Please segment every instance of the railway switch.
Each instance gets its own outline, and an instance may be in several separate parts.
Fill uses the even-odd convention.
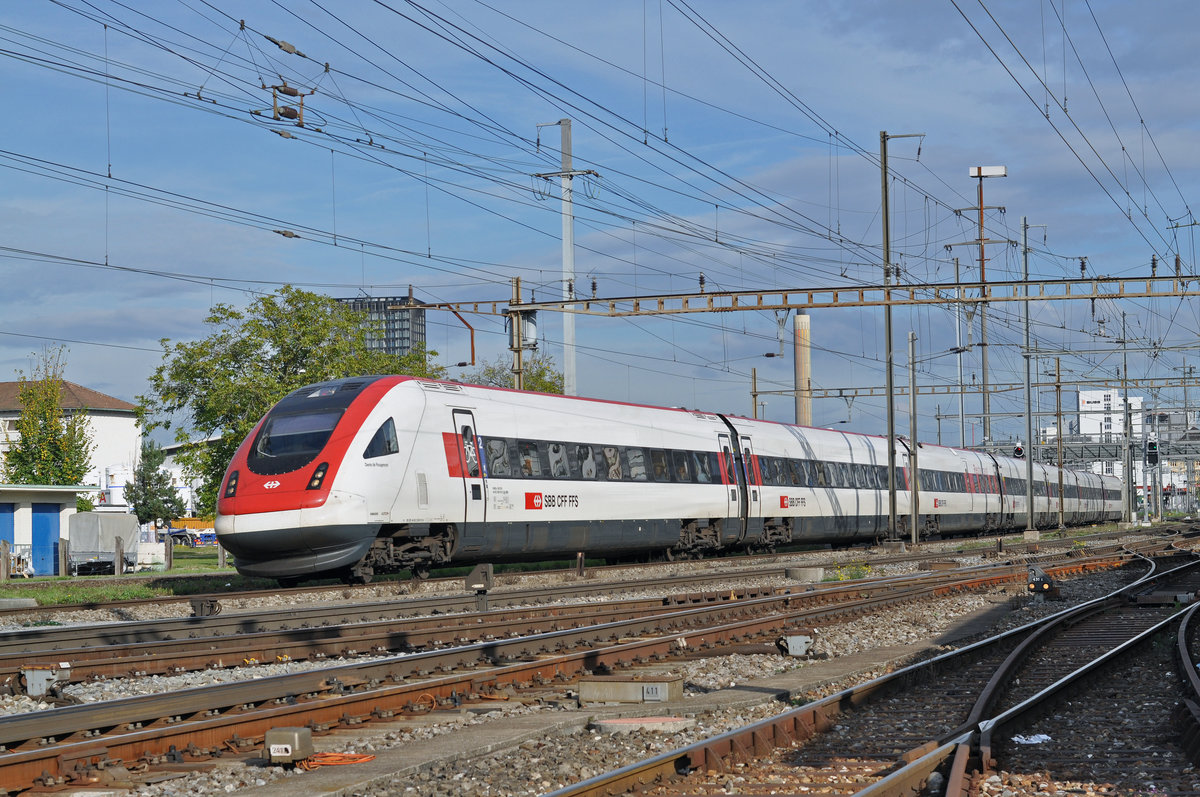
[[[273,764],[291,764],[311,757],[314,753],[311,728],[305,727],[283,727],[268,730],[265,735],[264,742],[264,749],[265,757]]]

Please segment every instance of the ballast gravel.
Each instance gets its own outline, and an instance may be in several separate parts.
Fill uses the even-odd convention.
[[[757,706],[723,711],[696,710],[694,727],[667,734],[641,732],[613,735],[583,731],[526,742],[520,749],[443,766],[435,762],[420,773],[380,786],[367,794],[474,795],[536,795],[772,715],[787,707],[770,699]],[[1000,590],[990,595],[960,594],[816,629],[813,657],[833,658],[884,646],[902,645],[936,637],[963,616],[1014,597]],[[68,687],[69,693],[84,703],[191,688],[329,666],[343,662],[331,659],[320,662],[291,662],[173,675],[102,681]],[[684,677],[686,699],[702,704],[702,695],[804,666],[809,662],[772,654],[716,656],[672,665],[674,672]],[[296,779],[296,790],[302,790],[304,773],[291,769],[216,763],[212,769],[134,790],[134,794],[156,797],[224,795],[283,779]],[[336,752],[370,753],[466,730],[473,726],[537,712],[561,712],[560,706],[503,704],[484,714],[450,714],[443,720],[401,731],[391,730],[353,745],[343,744]],[[1007,626],[1014,626],[1110,592],[1129,581],[1132,576],[1115,571],[1069,582],[1063,603],[1028,604],[1008,616]],[[121,611],[123,620],[185,616],[191,612],[187,604],[148,604]],[[297,595],[286,597],[222,601],[225,611],[251,611],[296,603]],[[712,570],[715,588],[729,588],[729,572],[735,565],[706,562],[672,565],[680,571]],[[410,587],[390,583],[352,594],[356,602],[393,599]],[[0,714],[45,710],[49,704],[20,696],[0,699]],[[110,622],[116,619],[108,612],[77,611],[55,619],[63,624]],[[561,581],[561,576],[532,574],[506,582],[504,589],[521,589]],[[806,566],[816,559],[829,561],[830,552],[783,556],[779,563]],[[870,576],[912,573],[916,565],[901,562],[871,569]],[[963,554],[948,546],[946,555],[963,567],[985,562],[979,554]],[[662,568],[635,568],[623,571],[623,578],[634,579],[664,574]],[[829,685],[805,697],[813,700],[853,684],[850,680]],[[781,580],[737,578],[738,586],[776,586]],[[848,572],[859,573],[861,557],[839,554]],[[310,600],[345,600],[344,594],[335,590]],[[436,583],[419,586],[430,594],[444,588]],[[692,585],[678,592],[694,592],[705,588]],[[881,673],[857,675],[855,683]]]
[[[402,794],[435,797],[479,797],[539,795],[608,771],[777,714],[788,707],[770,698],[755,706],[721,711],[699,709],[685,714],[696,721],[694,726],[672,733],[637,731],[624,734],[605,734],[587,730],[548,736],[492,755],[449,763],[434,762],[422,771],[379,784],[360,793],[374,797]],[[815,658],[834,658],[882,646],[901,645],[937,637],[962,616],[1012,598],[1006,592],[989,595],[965,594],[946,597],[916,606],[901,606],[882,614],[817,628],[814,646]],[[810,661],[769,654],[719,656],[678,663],[671,670],[684,678],[686,699],[702,705],[705,694],[806,666]],[[222,764],[210,771],[140,789],[135,793],[149,797],[177,797],[227,794],[282,779],[303,778],[303,774],[287,769]],[[503,705],[483,715],[450,715],[444,722],[385,733],[360,742],[337,744],[335,752],[369,754],[448,734],[462,733],[477,725],[538,712],[561,712],[557,705]],[[1063,587],[1066,600],[1059,602],[1029,603],[1008,615],[1003,627],[1015,627],[1080,602],[1105,595],[1129,582],[1130,574],[1115,571],[1073,581]],[[884,668],[825,685],[804,696],[811,701],[886,672]],[[296,780],[296,789],[303,790],[303,780]]]

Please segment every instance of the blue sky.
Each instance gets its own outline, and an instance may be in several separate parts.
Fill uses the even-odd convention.
[[[881,278],[879,132],[926,134],[890,142],[892,244],[903,282],[949,282],[958,255],[964,280],[977,278],[976,249],[944,245],[975,239],[976,186],[968,167],[1004,164],[1009,176],[985,184],[988,237],[1016,241],[1022,215],[1033,225],[1030,273],[1045,280],[1077,276],[1084,256],[1088,275],[1144,276],[1153,254],[1169,270],[1179,253],[1186,275],[1196,268],[1190,203],[1197,179],[1195,4],[1030,0],[983,7],[976,2],[573,2],[131,2],[65,0],[9,4],[0,13],[5,112],[0,122],[0,379],[12,379],[44,344],[66,342],[69,379],[132,401],[161,360],[160,339],[195,340],[212,302],[241,304],[286,282],[341,296],[414,294],[425,301],[504,300],[514,276],[543,298],[562,292],[558,188],[530,175],[558,169],[559,127],[537,125],[572,118],[575,166],[600,176],[576,181],[576,292],[613,296],[694,291],[703,273],[709,290],[878,284]],[[589,396],[750,414],[750,368],[766,390],[789,387],[791,360],[761,356],[780,349],[771,313],[577,321],[579,393]],[[1063,357],[1066,379],[1114,375],[1122,313],[1131,339],[1161,350],[1129,355],[1134,377],[1177,377],[1197,337],[1194,301],[1035,305],[1033,338],[1042,348],[1112,351]],[[824,388],[882,385],[882,311],[813,311],[814,385]],[[895,312],[897,380],[906,381],[908,331],[918,334],[919,384],[947,384],[955,380],[954,331],[948,307]],[[990,380],[1021,381],[1021,329],[1016,309],[996,306],[989,316]],[[429,313],[429,343],[447,364],[469,357],[467,333],[452,315]],[[306,92],[304,128],[270,119],[271,86],[285,82]],[[476,315],[478,355],[491,361],[507,351],[500,321]],[[989,247],[988,279],[1019,279],[1022,263],[1016,246]],[[883,401],[859,399],[845,428],[883,433]],[[945,395],[920,399],[921,437],[936,437],[935,412],[956,413],[957,401]],[[560,360],[561,320],[543,313],[540,344]],[[818,426],[846,419],[846,403],[830,398],[813,406]],[[770,397],[766,417],[791,421],[791,398]],[[994,437],[1022,436],[1022,420],[995,420]],[[1150,405],[1182,404],[1181,390],[1145,394]],[[1020,410],[1018,394],[996,394],[993,412]],[[964,361],[968,381],[981,375],[977,346]],[[957,442],[957,419],[946,418],[943,439]],[[907,430],[906,399],[896,422]]]

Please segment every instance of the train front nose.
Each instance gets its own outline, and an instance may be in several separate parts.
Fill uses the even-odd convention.
[[[236,568],[243,574],[276,578],[305,575],[352,566],[367,552],[376,536],[376,528],[367,522],[366,502],[363,496],[332,490],[321,506],[256,513],[217,515],[216,526],[219,542],[234,556]]]

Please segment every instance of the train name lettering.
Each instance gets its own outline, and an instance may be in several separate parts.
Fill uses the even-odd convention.
[[[578,495],[530,493],[525,493],[525,508],[531,510],[547,508],[577,508],[580,504]]]
[[[784,496],[780,496],[780,508],[787,508],[802,507],[806,506],[806,497]]]

